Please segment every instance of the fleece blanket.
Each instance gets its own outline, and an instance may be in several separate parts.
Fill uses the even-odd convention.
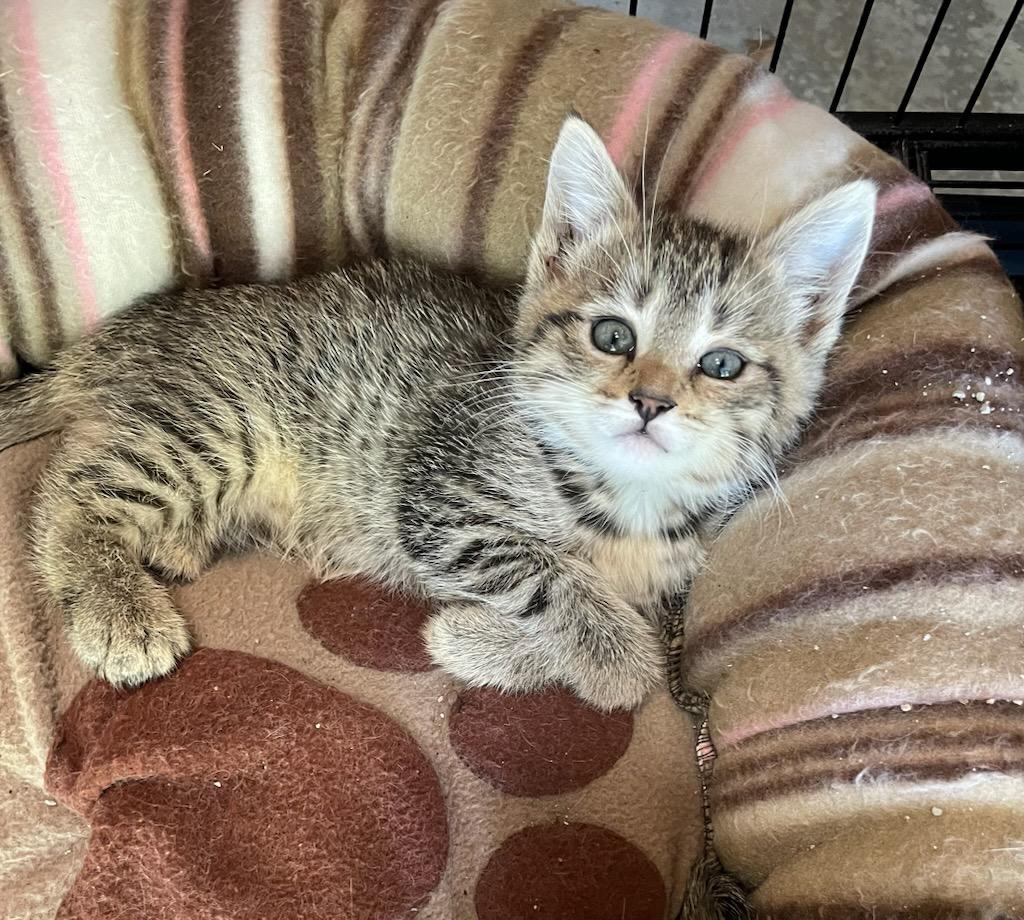
[[[877,229],[820,411],[774,493],[755,499],[732,520],[698,581],[672,660],[693,718],[657,697],[632,716],[599,717],[557,693],[513,700],[466,692],[425,667],[409,605],[360,584],[309,586],[303,573],[268,559],[231,560],[180,594],[204,648],[172,678],[123,696],[87,680],[31,592],[23,561],[25,505],[47,445],[30,444],[2,456],[0,763],[5,784],[0,897],[13,917],[386,917],[675,917],[710,818],[716,851],[764,917],[1024,917],[1024,316],[984,241],[959,232],[922,183],[826,114],[796,101],[754,62],[649,23],[558,3],[505,0],[95,0],[12,0],[0,9],[0,367],[11,376],[150,290],[298,274],[371,253],[411,252],[498,283],[516,280],[542,196],[546,154],[570,106],[594,123],[621,167],[666,206],[756,230],[841,180],[866,174],[880,186]]]

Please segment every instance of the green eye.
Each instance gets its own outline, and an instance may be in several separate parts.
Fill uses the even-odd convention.
[[[595,321],[592,328],[592,342],[597,349],[610,355],[627,355],[635,351],[636,343],[634,332],[628,324],[621,320],[613,318],[606,318]]]
[[[724,380],[733,379],[739,376],[746,364],[745,359],[738,353],[731,349],[724,348],[711,350],[701,357],[699,364],[700,371],[711,378]]]

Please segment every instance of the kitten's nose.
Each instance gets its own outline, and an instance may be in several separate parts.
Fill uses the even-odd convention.
[[[629,393],[629,398],[645,425],[657,416],[666,412],[675,407],[676,403],[666,396],[650,394],[643,390],[635,390]]]

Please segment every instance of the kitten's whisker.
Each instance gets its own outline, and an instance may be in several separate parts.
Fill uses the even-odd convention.
[[[650,121],[650,101],[648,101],[645,117],[645,127],[641,157],[641,181],[642,199],[641,222],[641,231],[644,248],[644,258],[643,263],[645,272],[649,274],[651,267],[650,239],[645,231],[647,210],[646,179],[647,170],[646,166],[648,141]]]
[[[745,449],[741,456],[741,462],[745,470],[754,477],[754,481],[750,483],[752,494],[756,492],[758,484],[765,487],[779,505],[783,507],[793,516],[791,505],[781,486],[778,475],[778,470],[770,456],[763,447],[742,434],[737,434],[737,441],[740,447]]]
[[[757,225],[751,235],[755,243],[746,247],[746,251],[736,274],[742,276],[748,264],[752,254],[757,247],[757,243],[760,239],[762,226],[765,218],[767,202],[767,178],[762,185],[763,192],[761,209]]]
[[[667,144],[658,167],[649,218],[649,246],[653,239],[653,235],[655,220],[655,215],[661,180],[669,154],[678,136],[678,129],[672,135]]]

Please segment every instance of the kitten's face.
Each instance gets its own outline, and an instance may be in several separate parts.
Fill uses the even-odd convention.
[[[791,440],[812,409],[849,292],[863,261],[873,217],[874,191],[866,182],[847,186],[800,212],[763,240],[753,240],[663,214],[645,222],[593,131],[575,118],[566,124],[553,155],[544,218],[535,242],[517,329],[517,368],[523,402],[541,438],[617,481],[636,480],[680,495],[716,494],[762,476],[769,461]]]

